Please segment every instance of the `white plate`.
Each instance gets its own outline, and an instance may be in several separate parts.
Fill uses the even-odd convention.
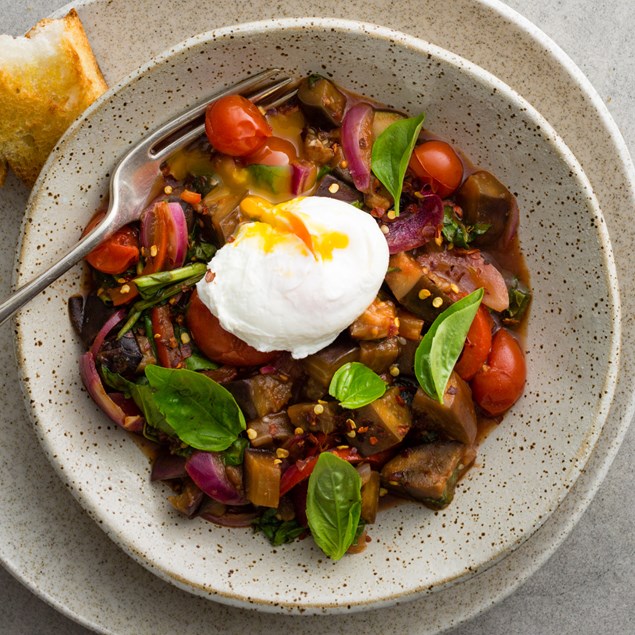
[[[588,492],[593,489],[607,462],[615,448],[615,441],[619,439],[623,433],[624,429],[624,423],[630,414],[626,409],[630,408],[630,402],[626,400],[623,404],[617,404],[621,409],[611,420],[609,426],[604,432],[600,442],[599,453],[596,451],[591,464],[591,470],[587,471],[586,484],[579,482],[576,486],[577,495],[574,497],[570,496],[566,499],[564,504],[557,512],[556,516],[562,516],[561,512],[565,514],[565,517],[558,528],[558,518],[552,518],[550,522],[541,532],[541,536],[547,535],[544,532],[551,527],[555,527],[554,536],[546,540],[544,544],[540,545],[534,539],[528,543],[512,557],[508,559],[496,567],[496,576],[492,576],[492,579],[485,583],[486,575],[479,578],[480,585],[486,587],[482,595],[473,589],[467,590],[464,585],[461,585],[461,591],[462,598],[451,597],[445,595],[449,592],[444,591],[443,594],[446,601],[455,608],[452,615],[453,616],[443,615],[441,610],[437,611],[438,615],[435,617],[433,608],[427,604],[425,607],[426,612],[430,617],[429,624],[422,627],[427,632],[431,632],[438,627],[446,625],[469,614],[479,607],[487,604],[491,598],[501,594],[501,589],[509,588],[510,581],[523,577],[530,570],[532,570],[545,555],[556,539],[557,534],[567,530],[586,503]],[[600,122],[594,132],[602,138],[595,139],[595,154],[601,159],[604,151],[604,159],[608,161],[615,157],[615,140],[604,134],[605,130],[602,129],[603,124]],[[381,623],[385,625],[389,623],[403,626],[405,620],[409,623],[415,624],[417,611],[423,608],[418,602],[418,607],[411,606],[411,610],[406,610],[402,609],[399,613],[402,617],[401,621],[398,619],[395,611],[382,611]],[[573,99],[582,103],[577,103],[578,112],[582,112],[584,108],[584,97],[572,89],[580,79],[578,78],[573,82],[573,86],[567,86],[565,81],[566,77],[561,77],[559,85],[563,93],[569,96]],[[99,616],[95,611],[95,603],[90,607],[84,606],[81,610],[75,607],[74,611],[75,615],[84,619],[96,620],[99,624],[100,620]],[[120,623],[119,618],[111,613],[109,617],[109,624],[114,630],[126,632],[126,627],[123,620]],[[176,602],[183,608],[189,606],[188,601],[193,599],[178,592],[172,592],[179,595],[178,600],[175,595],[172,600]],[[102,11],[101,16],[103,18],[105,9],[113,10],[113,17],[118,10],[121,16],[121,7],[94,5]],[[580,158],[585,154],[589,160],[590,150],[584,151],[584,146],[581,150],[575,147],[570,139],[567,139]],[[531,50],[531,42],[517,36],[514,43],[518,46],[524,45],[530,47],[526,50]],[[616,244],[623,249],[626,241],[631,239],[628,235],[624,235],[622,240],[620,240],[621,236],[617,236],[616,240]],[[477,6],[473,5],[464,11],[470,12],[472,18],[476,19],[478,13]],[[615,218],[609,217],[609,224],[614,223],[619,227],[623,220],[616,214]],[[605,188],[604,194],[607,198],[607,205],[611,207],[608,195],[613,193],[608,184]],[[630,201],[626,192],[620,204],[627,208]],[[548,100],[548,92],[541,94],[537,94],[537,98]],[[69,598],[64,598],[63,601],[69,605],[78,605]],[[82,525],[82,521],[73,519],[69,526],[76,527],[76,523]],[[521,556],[523,551],[529,555],[523,565]],[[612,180],[613,185],[619,181],[620,175],[619,172]],[[219,607],[211,609],[208,607],[205,611],[225,611]],[[587,112],[587,116],[585,119],[586,123],[594,122],[593,117],[589,117]],[[108,21],[108,28],[114,27],[113,20]],[[491,11],[486,8],[480,8],[486,15]],[[60,598],[59,591],[56,591],[52,597]],[[429,31],[425,35],[430,39],[434,39]],[[546,113],[545,105],[539,104],[539,107]],[[27,553],[22,557],[29,562],[29,557]],[[378,614],[370,614],[364,618],[368,620],[370,615],[377,617]],[[240,19],[248,19],[249,16],[240,15]],[[603,148],[601,142],[603,138],[607,147]],[[512,565],[512,561],[520,562],[520,565]],[[139,611],[139,604],[135,603],[136,605],[134,610]],[[428,3],[428,9],[433,9],[432,3]],[[537,544],[533,551],[531,549],[532,543]],[[396,24],[392,26],[403,28],[405,26]],[[462,7],[457,4],[456,10],[460,11]],[[608,128],[609,133],[613,132],[609,123]],[[631,361],[627,359],[621,361],[627,364]],[[624,390],[628,390],[630,395],[630,386],[626,386]],[[494,69],[500,76],[501,72],[500,69]],[[87,617],[87,609],[93,617]],[[87,527],[81,526],[82,530],[88,531]],[[90,555],[90,547],[86,544],[89,553],[85,555]],[[445,45],[455,48],[446,41]],[[559,113],[555,112],[553,117],[558,117]],[[90,588],[86,588],[86,593],[90,593]],[[508,32],[507,37],[511,38],[512,34]],[[205,27],[213,26],[208,22]],[[306,622],[306,628],[309,628],[309,622]],[[597,462],[597,466],[594,471],[593,467]],[[442,24],[439,32],[443,32]],[[121,562],[119,557],[119,567],[121,567]],[[554,121],[550,113],[548,116]],[[30,584],[34,583],[33,577]],[[153,601],[152,606],[157,606]],[[431,15],[434,15],[434,11],[431,11]],[[170,631],[166,626],[166,632]],[[155,591],[154,585],[151,590]],[[503,35],[499,33],[499,38]],[[476,59],[482,63],[484,61]],[[537,103],[535,98],[533,103]],[[607,209],[605,205],[605,214]],[[386,19],[385,23],[389,23]],[[42,504],[46,504],[45,500]],[[148,582],[143,584],[151,584]],[[213,607],[216,605],[209,605]]]

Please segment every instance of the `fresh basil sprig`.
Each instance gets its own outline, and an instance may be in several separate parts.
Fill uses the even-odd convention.
[[[169,425],[183,442],[197,449],[207,451],[223,451],[230,447],[246,427],[244,416],[233,396],[222,386],[205,375],[185,369],[170,369],[152,365],[145,368],[145,373],[153,392],[153,401]]]
[[[419,345],[415,354],[414,372],[421,387],[430,397],[443,403],[445,388],[458,358],[463,348],[466,337],[475,316],[485,291],[481,288],[473,292],[450,306],[437,317]]]
[[[369,404],[383,395],[387,387],[385,382],[373,371],[362,363],[356,362],[350,362],[345,364],[334,373],[328,389],[330,395],[339,401],[341,406],[348,409],[360,408]]]
[[[325,452],[320,455],[315,467],[309,478],[306,507],[308,524],[316,544],[333,560],[339,560],[355,540],[361,513],[361,479],[356,469],[349,463],[329,452]]]
[[[375,140],[372,148],[371,161],[371,170],[393,197],[395,214],[399,216],[399,207],[404,178],[409,161],[423,123],[425,115],[423,113],[416,117],[398,120],[386,128]]]
[[[158,408],[154,400],[154,392],[145,378],[141,378],[141,382],[137,383],[128,380],[119,374],[111,372],[104,364],[101,368],[101,373],[107,385],[116,390],[130,396],[143,414],[147,426],[160,431],[170,436],[174,436],[175,432],[167,422],[165,418]]]

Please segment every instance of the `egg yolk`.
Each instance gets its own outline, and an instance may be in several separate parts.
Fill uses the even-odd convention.
[[[249,236],[257,235],[262,239],[265,252],[269,252],[279,243],[283,241],[285,234],[293,234],[303,243],[314,258],[331,259],[334,249],[345,249],[348,245],[348,236],[342,232],[322,230],[315,234],[311,233],[301,217],[293,209],[303,198],[298,198],[275,205],[264,199],[256,196],[247,196],[241,202],[240,206],[243,214],[252,220],[261,222],[253,223],[246,231],[244,235]]]

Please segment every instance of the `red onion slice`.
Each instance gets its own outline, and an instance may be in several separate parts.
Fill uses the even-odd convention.
[[[123,320],[126,315],[126,309],[120,309],[108,318],[97,334],[90,349],[90,351],[94,357],[96,357],[105,339],[110,332],[119,322]]]
[[[443,203],[440,197],[434,194],[429,194],[420,199],[415,211],[406,210],[394,221],[386,223],[389,231],[386,235],[390,255],[419,247],[433,239],[436,234],[437,228],[443,223]]]
[[[185,469],[196,485],[207,495],[218,502],[229,505],[242,505],[248,502],[227,477],[224,464],[220,454],[215,452],[196,451],[186,460]]]
[[[341,130],[342,149],[348,164],[348,168],[356,188],[364,193],[370,189],[371,172],[372,124],[374,113],[373,107],[366,103],[358,103],[350,108],[343,118]]]
[[[186,257],[188,245],[188,234],[186,218],[181,204],[177,202],[167,202],[162,200],[145,209],[141,217],[141,229],[140,236],[142,246],[149,251],[153,246],[161,243],[157,236],[157,232],[167,231],[167,260],[162,264],[161,269],[166,270],[182,267]],[[157,215],[164,212],[157,207],[167,205],[168,212],[165,224],[158,221]]]
[[[291,191],[293,195],[297,196],[310,189],[315,184],[316,170],[315,164],[304,160],[298,160],[291,164],[292,171],[291,178]]]
[[[80,375],[85,386],[91,397],[104,413],[113,421],[126,430],[133,432],[140,432],[143,427],[143,417],[139,415],[129,415],[109,396],[104,387],[96,368],[94,358],[92,353],[88,351],[80,357]]]

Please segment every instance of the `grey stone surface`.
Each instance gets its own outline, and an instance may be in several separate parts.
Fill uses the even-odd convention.
[[[635,427],[631,427],[619,453],[597,495],[577,526],[550,560],[519,589],[504,601],[476,618],[450,631],[451,635],[465,635],[469,633],[508,634],[582,635],[635,633],[635,491],[632,487],[632,458],[635,454]],[[534,22],[558,43],[589,78],[607,105],[621,130],[631,151],[635,152],[635,2],[628,0],[594,1],[582,0],[507,0],[507,4]],[[89,632],[47,605],[0,568],[0,633],[14,635],[62,633],[72,635]],[[26,6],[11,0],[0,0],[0,32],[20,34],[36,21],[62,4],[56,0],[32,0]]]

